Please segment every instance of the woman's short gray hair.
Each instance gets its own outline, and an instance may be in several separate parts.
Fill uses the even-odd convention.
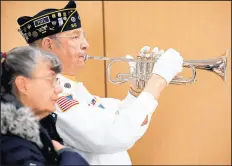
[[[15,78],[20,75],[30,78],[32,77],[32,72],[38,63],[38,60],[39,56],[42,60],[49,62],[51,65],[51,70],[52,70],[56,73],[60,73],[61,71],[61,64],[58,58],[53,54],[49,52],[42,50],[41,49],[29,46],[20,46],[22,47],[18,47],[14,48],[8,52],[3,63],[2,64],[1,85],[5,90],[6,91],[10,92],[15,89],[14,84],[11,83],[13,83]]]

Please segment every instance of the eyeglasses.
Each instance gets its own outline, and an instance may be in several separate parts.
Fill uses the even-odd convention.
[[[86,40],[86,33],[84,32],[77,35],[71,36],[56,36],[56,38],[70,38],[75,41],[79,40],[82,41]]]
[[[49,81],[53,87],[55,87],[59,85],[60,85],[60,79],[56,77],[52,76],[48,76],[46,77],[32,77],[32,79],[36,79],[49,80]]]

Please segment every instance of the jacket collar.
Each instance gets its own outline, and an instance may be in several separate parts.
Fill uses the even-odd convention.
[[[58,77],[60,81],[60,85],[61,87],[63,92],[62,93],[62,94],[66,94],[68,95],[73,94],[73,88],[74,90],[76,86],[77,87],[81,82],[76,82],[60,74],[58,74],[57,79]]]
[[[29,107],[22,107],[18,109],[12,104],[8,104],[1,102],[1,134],[7,134],[12,133],[10,134],[16,135],[22,138],[35,143],[40,147],[42,147],[43,146],[40,138],[39,121],[35,116]]]
[[[79,82],[75,76],[70,75],[58,74],[58,78],[59,78],[65,81],[69,81],[74,83],[78,83]]]
[[[63,74],[64,77],[69,79],[75,82],[78,82],[78,78],[77,80],[76,76],[68,75]]]

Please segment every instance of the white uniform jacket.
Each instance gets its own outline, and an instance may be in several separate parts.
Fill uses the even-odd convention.
[[[63,139],[66,146],[72,147],[78,151],[88,162],[91,165],[131,165],[131,161],[129,156],[127,150],[131,148],[137,140],[141,138],[147,129],[152,115],[158,104],[158,103],[150,93],[143,92],[136,98],[128,93],[127,97],[121,101],[117,99],[109,98],[101,98],[90,94],[83,84],[72,80],[59,74],[60,83],[63,91],[59,96],[57,103],[57,109],[56,113],[58,114],[57,125],[58,132]],[[142,127],[141,125],[148,114],[148,123]]]

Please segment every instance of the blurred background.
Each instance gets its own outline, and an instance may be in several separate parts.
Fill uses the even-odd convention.
[[[81,17],[82,25],[87,35],[87,39],[90,45],[88,52],[89,55],[94,55],[112,57],[120,57],[129,54],[136,58],[139,51],[143,46],[147,45],[152,48],[156,46],[162,49],[174,48],[183,56],[184,60],[196,60],[211,59],[223,55],[228,48],[228,55],[227,78],[226,83],[214,73],[206,71],[197,71],[197,82],[190,85],[169,85],[162,94],[159,100],[159,105],[152,117],[148,130],[129,152],[133,165],[142,165],[146,164],[153,165],[207,165],[231,165],[231,1],[185,1],[131,1],[76,1],[78,5],[77,8]],[[18,32],[17,18],[21,16],[31,16],[46,8],[62,8],[68,3],[64,1],[1,1],[1,51],[8,51],[12,48],[18,46],[27,45],[23,38]],[[109,82],[105,73],[108,62],[98,61],[88,61],[85,70],[81,73],[77,73],[79,80],[83,82],[90,92],[101,97],[111,97],[121,99],[125,97],[128,91],[129,84],[115,85]],[[116,65],[112,69],[112,74],[114,75],[119,72],[129,72],[127,63],[121,63]],[[189,77],[191,73],[186,67],[181,75]]]

